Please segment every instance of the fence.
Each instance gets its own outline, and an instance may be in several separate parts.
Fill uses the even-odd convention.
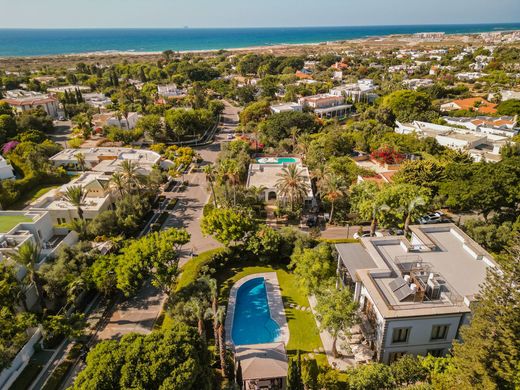
[[[11,363],[11,365],[0,373],[0,388],[4,389],[8,389],[18,377],[25,368],[34,353],[34,347],[36,343],[38,343],[41,338],[41,329],[36,327],[36,330],[24,346],[18,353]]]

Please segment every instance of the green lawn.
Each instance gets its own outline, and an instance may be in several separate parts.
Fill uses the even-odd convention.
[[[282,267],[258,266],[246,266],[232,268],[228,273],[227,277],[221,273],[216,276],[220,283],[221,287],[221,295],[223,302],[227,301],[231,287],[235,282],[244,277],[252,274],[264,272],[276,272],[280,286],[290,333],[290,338],[287,347],[287,351],[289,355],[295,355],[298,349],[302,354],[311,353],[316,349],[322,347],[322,344],[313,314],[310,312],[294,309],[288,305],[292,303],[296,305],[309,307],[309,303],[306,295],[298,285],[295,276]],[[317,360],[322,364],[326,364],[326,359],[324,355],[318,355]]]
[[[288,306],[292,303],[296,305],[308,307],[309,303],[307,296],[298,285],[295,276],[288,271],[284,266],[264,266],[245,261],[241,265],[219,269],[213,276],[218,280],[220,288],[220,304],[226,305],[229,296],[229,292],[234,283],[244,277],[252,274],[264,272],[276,272],[280,286],[290,333],[290,339],[286,349],[290,356],[294,356],[298,350],[303,354],[312,353],[315,349],[319,349],[322,345],[317,326],[313,314],[307,311],[297,310]],[[200,274],[201,269],[210,261],[213,255],[224,249],[220,248],[203,253],[193,258],[182,267],[182,272],[177,282],[176,291],[180,290],[196,280]],[[169,315],[165,315],[162,325],[163,328],[168,328],[173,320]],[[327,365],[325,354],[320,354],[315,356],[320,365]]]
[[[22,215],[3,215],[1,216],[0,217],[0,233],[5,233],[9,231],[13,228],[18,224],[24,222],[31,222],[32,218]]]
[[[62,186],[62,184],[58,185],[48,185],[38,186],[32,189],[21,195],[19,200],[12,204],[9,208],[15,210],[21,210],[29,204],[51,190]]]

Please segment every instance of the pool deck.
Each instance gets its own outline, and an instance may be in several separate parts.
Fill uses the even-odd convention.
[[[249,275],[239,280],[232,286],[228,303],[225,323],[226,335],[226,343],[232,345],[233,345],[232,334],[235,306],[238,289],[245,283],[250,280],[263,277],[265,280],[265,284],[270,313],[271,318],[277,323],[280,328],[280,337],[278,341],[282,342],[287,345],[289,338],[289,330],[282,297],[276,272],[268,272],[266,273],[260,273]]]

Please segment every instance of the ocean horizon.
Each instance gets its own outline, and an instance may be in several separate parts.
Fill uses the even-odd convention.
[[[79,54],[105,52],[161,52],[165,50],[184,51],[218,50],[290,44],[305,44],[358,39],[399,34],[412,34],[424,32],[443,32],[447,34],[469,34],[498,31],[520,30],[520,23],[488,23],[484,24],[443,24],[378,26],[299,27],[231,28],[89,28],[67,29],[0,29],[0,57],[17,57]]]

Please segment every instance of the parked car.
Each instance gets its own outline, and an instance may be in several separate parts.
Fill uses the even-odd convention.
[[[404,235],[404,231],[403,229],[395,228],[390,228],[388,231],[390,235],[396,236],[395,235],[399,236],[400,235]]]
[[[361,235],[359,232],[355,232],[353,236],[354,239],[359,239],[362,237],[371,237],[371,236],[370,232],[363,232]],[[383,237],[383,233],[379,232],[381,231],[376,231],[374,235],[376,237]]]
[[[418,219],[419,224],[431,224],[442,223],[447,222],[447,219],[442,212],[438,211],[423,216]]]
[[[235,135],[233,134],[227,134],[227,139],[229,140],[233,140],[235,137]]]
[[[318,221],[316,216],[312,215],[307,218],[306,224],[309,228],[316,227],[318,225]]]

